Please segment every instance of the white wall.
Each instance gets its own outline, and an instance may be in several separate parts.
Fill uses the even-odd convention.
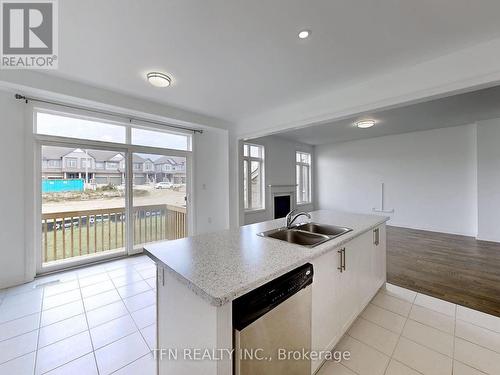
[[[226,130],[212,129],[206,129],[202,135],[197,134],[193,137],[194,153],[194,179],[195,229],[198,234],[229,228],[229,164],[228,133]]]
[[[0,209],[2,213],[0,221],[0,289],[31,280],[34,276],[34,244],[30,231],[35,213],[30,197],[33,184],[33,171],[26,167],[29,163],[24,160],[34,152],[26,147],[32,147],[30,136],[25,129],[27,108],[24,102],[14,99],[14,93],[0,90],[0,111],[1,117],[0,156],[4,163],[4,179],[0,185]],[[228,228],[229,217],[228,130],[204,127],[204,133],[194,138],[193,178],[195,234]],[[13,161],[13,164],[5,164],[5,161]],[[28,227],[25,223],[32,223]]]
[[[266,185],[294,185],[296,182],[296,169],[295,165],[296,155],[296,151],[303,151],[313,154],[314,148],[308,145],[292,142],[276,136],[268,136],[255,139],[249,140],[250,143],[259,144],[265,146],[265,180],[266,198],[270,198],[270,188]],[[245,212],[244,217],[244,224],[248,224],[273,219],[272,207],[269,203],[269,199],[267,199],[266,209],[255,212]],[[308,211],[314,210],[312,204],[298,206],[303,210]]]
[[[13,95],[0,91],[0,158],[3,162],[4,170],[0,187],[0,288],[22,282],[25,278],[25,233],[23,229],[24,219],[24,192],[23,188],[25,183],[24,176],[24,157],[23,104],[13,98]]]
[[[478,123],[477,134],[478,162],[478,238],[484,240],[500,242],[500,119],[494,119]]]
[[[395,212],[391,216],[390,225],[475,236],[477,231],[476,125],[464,126],[395,135],[337,144],[317,146],[315,152],[316,168],[317,206],[321,209],[336,209],[348,211],[371,213],[374,207],[380,207],[380,183],[385,182],[385,196],[386,208],[394,208]]]

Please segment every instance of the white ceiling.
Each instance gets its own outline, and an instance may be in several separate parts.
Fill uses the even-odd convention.
[[[301,143],[312,145],[317,145],[350,141],[387,135],[470,124],[479,121],[500,117],[500,86],[462,94],[388,110],[381,111],[330,123],[312,126],[277,134],[281,137]],[[374,119],[378,122],[372,128],[360,129],[354,126],[355,122],[364,119]]]
[[[59,37],[60,41],[59,70],[47,73],[190,110],[234,122],[284,104],[303,99],[324,91],[337,88],[406,66],[411,65],[500,36],[500,2],[496,0],[424,0],[412,1],[390,0],[369,1],[363,0],[251,0],[171,0],[167,1],[153,0],[65,0],[59,2]],[[158,69],[173,75],[174,84],[170,89],[160,89],[149,86],[144,78],[145,72]],[[295,37],[301,28],[312,29],[312,37],[302,42]]]

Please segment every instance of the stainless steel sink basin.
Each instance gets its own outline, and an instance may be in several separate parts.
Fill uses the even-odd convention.
[[[316,234],[296,229],[280,228],[257,234],[264,237],[268,237],[308,247],[313,247],[332,239],[328,236],[320,234]]]
[[[338,237],[353,230],[351,228],[329,225],[315,223],[311,222],[312,223],[306,223],[297,225],[296,228],[300,230],[318,234],[326,235],[332,238]]]
[[[340,236],[348,232],[352,231],[352,229],[344,227],[314,223],[306,223],[302,224],[299,224],[291,228],[286,228],[286,227],[275,229],[260,233],[257,235],[264,237],[268,237],[308,247],[313,247]]]

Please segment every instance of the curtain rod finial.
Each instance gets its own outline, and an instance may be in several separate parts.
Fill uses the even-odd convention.
[[[25,100],[26,103],[28,103],[28,101],[27,97],[24,96],[19,94],[15,94],[15,98],[19,100]]]

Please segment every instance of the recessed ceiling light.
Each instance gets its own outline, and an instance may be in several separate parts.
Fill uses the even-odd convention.
[[[311,32],[308,30],[301,30],[298,34],[299,39],[306,39],[310,36]]]
[[[149,83],[154,86],[157,87],[166,87],[170,86],[171,82],[171,78],[167,75],[163,73],[157,72],[149,72],[151,73],[147,73],[147,78]]]
[[[359,128],[369,128],[375,125],[375,120],[363,120],[361,121],[357,121],[355,125]]]

